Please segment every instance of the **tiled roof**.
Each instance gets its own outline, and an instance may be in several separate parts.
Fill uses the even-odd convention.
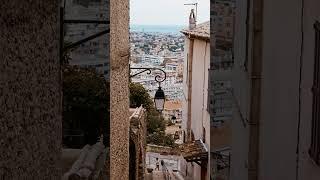
[[[206,39],[210,40],[210,21],[205,22],[200,24],[197,24],[196,28],[192,29],[193,30],[187,29],[183,29],[181,32],[186,35],[188,35],[195,38]]]
[[[208,158],[208,150],[206,146],[202,141],[203,140],[195,140],[195,141],[183,144],[180,148],[182,155],[188,162],[196,161],[207,160]]]

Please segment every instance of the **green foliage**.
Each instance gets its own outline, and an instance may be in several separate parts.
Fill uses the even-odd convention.
[[[159,112],[155,111],[154,104],[146,89],[140,84],[136,83],[131,83],[129,84],[130,96],[130,107],[134,108],[135,107],[139,107],[142,105],[147,111],[147,129],[148,133],[151,133],[165,130],[165,124],[163,120],[164,119],[160,117]]]
[[[130,83],[129,87],[130,91],[130,107],[139,107],[142,105],[147,111],[146,119],[147,123],[147,143],[165,146],[168,146],[173,147],[174,145],[174,138],[169,135],[165,135],[166,122],[159,112],[155,110],[154,104],[147,91],[141,84],[135,83]]]
[[[171,135],[167,135],[162,131],[160,132],[156,132],[152,134],[149,134],[147,137],[147,143],[152,144],[161,145],[159,146],[164,146],[175,147],[174,139]]]
[[[98,75],[94,69],[86,69],[73,66],[65,65],[63,72],[63,125],[64,129],[82,129],[85,133],[86,143],[92,144],[96,142],[97,139],[103,131],[105,135],[109,129],[109,106],[110,102],[109,93],[109,85],[103,77],[102,75]],[[103,127],[102,130],[99,128]]]
[[[152,109],[147,112],[147,130],[148,134],[152,134],[156,132],[164,132],[166,127],[166,124],[164,119],[159,114],[155,109]]]
[[[135,83],[131,83],[129,84],[130,96],[130,107],[134,108],[135,107],[140,107],[141,105],[149,111],[152,107],[153,109],[153,102],[149,95],[147,91],[141,84]]]

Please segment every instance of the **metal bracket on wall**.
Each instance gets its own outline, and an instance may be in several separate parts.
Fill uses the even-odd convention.
[[[145,72],[147,72],[147,74],[151,74],[152,69],[153,70],[157,70],[163,73],[164,75],[164,77],[159,76],[161,75],[156,75],[155,77],[155,81],[159,83],[163,82],[166,78],[166,72],[163,70],[159,68],[131,68],[130,66],[130,70],[134,69],[139,70],[143,70],[141,71],[140,71],[134,74],[130,75],[130,79],[131,78]]]

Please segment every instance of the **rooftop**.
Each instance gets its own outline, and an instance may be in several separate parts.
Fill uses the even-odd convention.
[[[208,150],[206,146],[202,141],[203,140],[195,140],[195,141],[183,144],[180,148],[182,155],[187,161],[188,162],[195,162],[203,160],[207,160],[208,156]]]
[[[182,107],[181,101],[165,101],[164,109],[169,110],[181,109]]]
[[[210,21],[205,22],[200,24],[197,24],[196,28],[192,29],[193,30],[188,29],[184,29],[180,32],[182,33],[193,38],[201,39],[210,40]]]

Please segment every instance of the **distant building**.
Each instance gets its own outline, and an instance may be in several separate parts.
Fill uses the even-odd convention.
[[[234,21],[235,7],[235,0],[213,0],[211,3],[211,25],[216,34],[217,41],[227,41],[232,42],[233,38]]]
[[[76,48],[71,52],[71,58],[70,65],[78,65],[82,67],[92,67],[96,69],[98,73],[103,74],[106,79],[109,79],[110,66],[109,55],[109,34],[101,36],[82,44]],[[72,1],[67,1],[65,19],[88,20],[108,20],[109,16],[107,13],[109,12],[109,0],[74,0]],[[66,28],[65,41],[70,43],[75,42],[94,34],[105,30],[108,28],[107,25],[90,24],[66,24]]]
[[[171,71],[176,72],[177,72],[178,68],[177,70],[178,66],[178,63],[172,62],[168,63],[166,63],[165,66],[166,71],[171,72]]]
[[[147,55],[143,55],[145,56],[141,56],[141,63],[147,63],[151,64],[156,65],[156,66],[161,64],[163,62],[163,58],[159,56]]]
[[[181,75],[182,77],[183,73],[183,62],[178,62],[178,65],[177,70],[178,76]]]
[[[190,29],[180,31],[185,35],[185,52],[183,78],[183,96],[182,107],[183,111],[182,118],[182,127],[184,131],[184,143],[186,147],[183,154],[185,161],[182,161],[181,166],[184,170],[186,178],[194,179],[209,180],[209,171],[208,157],[210,137],[210,117],[207,109],[208,87],[208,72],[210,61],[210,25],[209,21],[204,23],[196,25],[195,28],[192,24]]]
[[[182,105],[181,101],[165,101],[164,109],[162,113],[164,118],[173,122],[173,123],[180,122],[182,118]]]

